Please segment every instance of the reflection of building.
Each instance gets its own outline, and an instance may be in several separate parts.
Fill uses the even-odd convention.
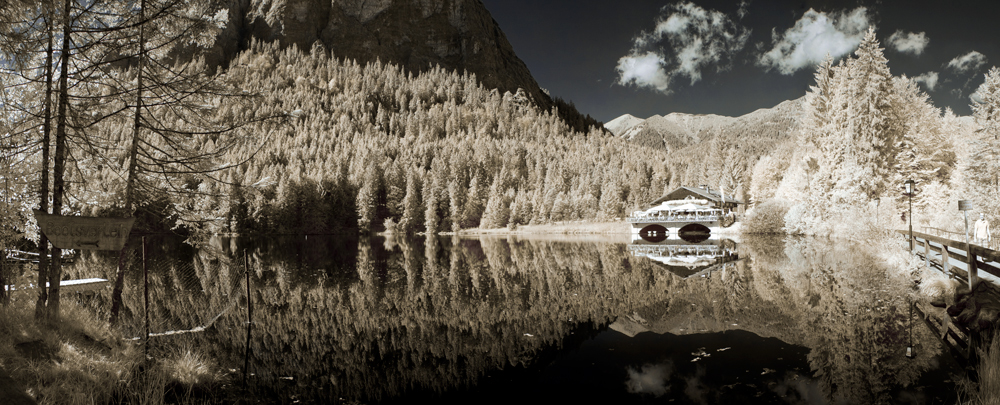
[[[659,263],[670,271],[683,278],[699,275],[707,275],[724,265],[739,259],[736,249],[736,243],[727,239],[707,239],[700,242],[692,242],[681,239],[669,239],[656,243],[640,238],[634,238],[633,243],[628,246],[630,254],[634,257],[644,257]]]
[[[654,201],[648,209],[634,212],[626,219],[631,225],[632,232],[653,240],[662,239],[663,235],[685,233],[717,233],[719,229],[732,224],[735,220],[735,208],[742,202],[706,186],[702,186],[698,188],[680,187]]]

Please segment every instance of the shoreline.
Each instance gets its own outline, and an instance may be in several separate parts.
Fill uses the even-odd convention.
[[[506,227],[502,228],[480,229],[476,228],[464,229],[457,232],[439,233],[440,234],[456,234],[460,236],[473,235],[546,235],[626,235],[631,234],[630,225],[626,222],[565,221],[548,224],[522,225],[512,229]]]

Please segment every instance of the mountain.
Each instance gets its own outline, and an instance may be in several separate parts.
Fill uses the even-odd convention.
[[[709,114],[670,113],[664,116],[656,115],[644,120],[628,114],[623,115],[609,122],[605,127],[615,135],[640,145],[672,151],[699,144],[715,137],[734,140],[750,138],[757,139],[781,140],[788,136],[795,128],[802,110],[803,98],[783,102],[774,107],[762,109],[737,117],[732,117]]]
[[[606,129],[616,135],[620,135],[644,121],[644,119],[636,117],[630,114],[625,114],[604,124]]]
[[[564,120],[579,131],[590,125],[601,126],[596,120],[580,115],[573,105],[551,97],[542,90],[523,61],[519,59],[505,35],[480,0],[219,0],[219,8],[229,8],[229,22],[212,50],[206,54],[206,61],[213,66],[226,65],[240,51],[247,49],[252,41],[277,42],[283,47],[295,46],[307,52],[318,44],[337,58],[355,60],[362,65],[376,60],[397,65],[415,74],[440,66],[446,70],[467,71],[474,74],[485,87],[515,94],[520,87],[544,111],[557,105]]]

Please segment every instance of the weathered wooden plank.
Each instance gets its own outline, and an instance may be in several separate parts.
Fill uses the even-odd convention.
[[[104,287],[108,284],[108,280],[99,278],[90,278],[88,279],[64,280],[59,283],[61,289],[65,291],[91,291],[100,289]],[[37,288],[35,284],[29,284],[27,285],[5,285],[4,288],[8,291],[23,291]],[[48,287],[48,283],[46,283],[46,287]]]
[[[940,250],[942,257],[942,266],[944,273],[948,273],[950,269],[950,254],[948,246],[942,246]]]
[[[925,263],[926,267],[931,267],[930,256],[930,243],[928,240],[924,239]]]

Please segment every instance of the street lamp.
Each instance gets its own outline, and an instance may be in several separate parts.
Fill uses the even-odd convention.
[[[912,198],[914,191],[914,185],[915,183],[911,178],[904,182],[906,194],[909,198],[909,242],[911,255],[913,253],[914,249],[913,229],[912,224]]]

